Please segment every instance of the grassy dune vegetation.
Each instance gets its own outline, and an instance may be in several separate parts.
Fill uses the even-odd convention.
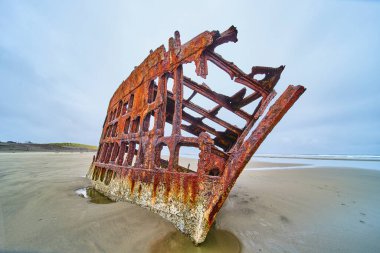
[[[48,143],[44,144],[30,143],[31,142],[25,143],[20,143],[9,141],[7,142],[0,142],[0,152],[93,152],[97,150],[97,146],[93,146],[84,144],[74,143]]]

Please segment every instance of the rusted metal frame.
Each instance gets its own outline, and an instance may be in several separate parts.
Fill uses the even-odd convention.
[[[224,32],[220,34],[219,31],[215,31],[211,32],[213,39],[213,40],[212,44],[207,47],[207,50],[212,51],[218,46],[225,43],[230,42],[237,42],[237,31],[235,27],[231,26],[229,29]],[[199,57],[199,58],[195,59],[196,70],[195,70],[198,76],[204,77],[205,79],[208,74],[208,67],[207,60],[205,56],[206,55],[202,53]]]
[[[195,173],[182,172],[174,171],[170,171],[165,169],[149,170],[141,167],[123,166],[112,164],[108,164],[104,163],[94,162],[94,166],[95,166],[109,170],[111,170],[119,174],[124,171],[140,171],[146,174],[147,175],[153,175],[156,173],[162,173],[169,174],[169,177],[172,178],[178,175],[182,178],[185,177],[194,178],[194,179],[198,177],[199,176]],[[211,182],[216,183],[219,181],[219,177],[204,175],[204,179]],[[124,175],[128,174],[128,172],[123,172]]]
[[[163,143],[164,143],[168,146],[170,154],[169,161],[170,162],[171,158],[171,157],[175,155],[174,151],[175,152],[179,155],[179,147],[177,147],[179,143],[183,137],[179,135],[175,135],[174,137],[173,135],[169,137],[163,137],[159,138],[158,142]],[[212,133],[216,136],[220,135],[212,128],[206,125],[202,122],[200,122],[201,126],[197,126],[195,127],[200,128],[204,131],[207,131]],[[195,135],[197,135],[198,134],[192,132],[192,131],[189,127],[182,124],[179,126],[184,130]],[[190,117],[195,118],[185,112],[183,112],[182,116],[183,120],[190,121]],[[174,169],[176,167],[173,162],[168,164],[169,167]],[[172,124],[172,120],[171,122],[168,117],[166,121],[166,122],[170,124]],[[177,161],[177,166],[178,164],[178,159]]]
[[[198,93],[195,91],[191,92],[193,93],[184,101],[190,102],[190,100]]]
[[[207,118],[219,124],[233,132],[237,134],[241,134],[242,130],[235,126],[234,126],[227,122],[215,116],[218,113],[214,113],[216,107],[209,111],[201,107],[196,105],[190,101],[191,97],[187,98],[189,99],[183,100],[183,105]],[[219,94],[211,90],[209,90],[210,92],[215,93],[216,96],[221,96],[225,97],[226,100],[231,100],[232,102],[235,98],[237,95],[238,97],[241,92],[241,91],[237,92],[237,93],[230,97]],[[168,92],[168,96],[173,97],[173,93],[169,91]],[[192,95],[197,93],[197,91],[193,91]],[[223,107],[221,106],[217,106],[219,109]]]
[[[99,161],[102,162],[105,160],[105,156],[106,156],[109,144],[110,143],[105,143],[102,145],[102,149],[101,154],[99,158]]]
[[[229,98],[229,102],[234,109],[240,109],[235,105],[237,104],[244,98],[247,90],[247,88],[243,87],[245,88],[243,88],[230,97]]]
[[[152,169],[154,161],[154,144],[156,129],[156,116],[155,112],[159,106],[159,102],[157,96],[157,92],[155,98],[155,86],[158,84],[155,84],[155,76],[152,80],[148,80],[145,85],[148,87],[144,90],[147,92],[145,96],[147,107],[142,113],[142,126],[139,133],[139,139],[140,139],[138,152],[137,153],[137,161],[136,166],[141,166],[145,168]],[[153,122],[151,122],[151,117],[153,117]]]
[[[211,51],[207,51],[206,53],[205,51],[206,58],[213,63],[226,72],[230,75],[231,79],[234,79],[234,81],[242,84],[258,92],[264,97],[268,95],[269,91],[265,90],[260,84],[251,78],[231,62],[229,62],[223,58],[223,57],[216,53]]]
[[[247,105],[260,98],[261,96],[262,95],[258,92],[255,92],[251,94],[244,98],[238,103],[237,102],[236,107],[241,108]]]
[[[192,124],[192,127],[200,129],[199,132],[205,131],[210,133],[216,136],[217,137],[221,138],[224,136],[221,136],[219,132],[212,128],[202,122],[201,123],[203,127],[203,128],[199,126],[199,124],[195,117],[191,116],[185,112],[184,111],[183,120],[187,121]],[[221,150],[214,146],[212,148],[212,153],[213,153],[225,158],[229,157],[229,155]],[[189,126],[181,124],[181,129],[196,136],[198,135],[197,133],[193,131],[193,129]],[[157,142],[160,143],[164,143],[168,146],[171,145],[167,143],[170,143],[171,137],[160,137]],[[170,121],[166,121],[167,123],[172,124],[172,121],[168,120]],[[189,118],[186,117],[189,116],[193,118],[193,121]],[[198,125],[193,125],[196,124]],[[194,137],[189,137],[192,138]]]
[[[191,89],[196,91],[207,98],[215,102],[234,113],[247,121],[250,119],[250,115],[243,111],[238,109],[234,109],[226,100],[221,98],[221,96],[213,91],[193,81],[189,78],[185,76],[184,77],[184,85]]]
[[[234,126],[227,122],[211,114],[205,109],[193,103],[186,100],[183,100],[183,105],[184,109],[185,107],[190,109],[211,120],[217,123],[235,133],[239,135],[240,134],[242,133],[242,130],[235,126]],[[172,93],[168,91],[168,97],[172,99],[173,99],[173,93]]]
[[[285,98],[275,109],[271,108],[256,130],[251,130],[264,111],[274,93],[271,93],[281,73],[281,69],[257,68],[247,75],[232,63],[228,62],[213,51],[216,46],[231,41],[237,42],[237,30],[232,27],[221,34],[217,32],[204,32],[181,47],[179,32],[175,32],[175,38],[170,38],[168,52],[162,46],[150,54],[119,87],[111,99],[99,151],[93,165],[98,166],[90,170],[97,186],[101,189],[108,185],[115,172],[120,173],[121,177],[131,190],[120,193],[125,200],[132,201],[144,206],[148,206],[159,213],[165,212],[165,217],[172,212],[154,206],[157,183],[164,185],[165,192],[161,192],[160,198],[167,202],[172,186],[174,194],[178,193],[177,187],[182,187],[184,196],[190,192],[197,209],[203,204],[200,220],[195,222],[189,221],[189,226],[183,229],[183,221],[171,220],[182,232],[189,233],[196,244],[203,241],[215,217],[244,166],[257,148],[251,153],[251,144],[269,132],[265,123],[263,128],[261,123],[274,114],[282,114],[283,107],[287,107],[289,99]],[[232,80],[256,91],[245,97],[246,87],[232,96],[225,96],[215,92],[206,85],[195,84],[196,88],[187,100],[182,98],[185,81],[180,78],[177,71],[185,63],[195,62],[197,75],[207,77],[207,61],[211,61],[230,75]],[[200,148],[197,173],[185,173],[187,169],[178,165],[179,148],[183,146],[191,146]],[[231,130],[231,124],[216,116],[222,107],[247,120],[244,128],[238,133]],[[206,110],[190,101],[197,93],[219,104],[211,110]],[[138,191],[139,198],[133,194],[135,183],[144,182],[148,184],[143,190],[144,194],[153,188],[152,203],[144,198],[140,199],[141,185]],[[175,83],[172,95],[161,89],[160,80],[173,76]],[[122,114],[126,94],[130,94],[132,101],[133,93],[135,94],[135,107],[130,113]],[[263,97],[252,114],[240,108],[260,98]],[[171,164],[167,161],[160,158],[161,149],[165,145],[169,147]],[[227,129],[225,131],[218,131],[201,121],[206,118]],[[166,123],[171,123],[173,127],[171,136],[164,136],[164,128]],[[132,121],[131,128],[137,131],[124,132],[127,117]],[[195,117],[185,112],[184,108],[200,113],[201,117]],[[197,195],[199,190],[211,198],[206,202]],[[258,72],[265,72],[265,78],[259,80],[253,79]],[[195,135],[197,137],[185,137],[181,135],[181,129]],[[157,89],[151,84],[159,76]],[[259,138],[252,140],[252,136],[257,130]],[[273,127],[280,120],[282,116],[277,120],[269,123]],[[138,159],[133,165],[131,161],[136,154]],[[181,205],[187,203],[186,197],[180,200]],[[139,117],[139,129],[136,128],[136,117]],[[159,169],[164,162],[168,170]],[[104,190],[109,194],[113,185]],[[154,113],[154,123],[148,123]],[[213,178],[212,182],[209,175],[222,175]],[[218,151],[217,146],[229,152]],[[187,180],[191,180],[191,186],[187,187]],[[151,131],[147,124],[154,124]],[[236,113],[246,114],[245,118]],[[114,136],[117,127],[118,136]],[[210,135],[216,136],[212,141]],[[190,212],[196,210],[191,206]],[[206,185],[211,182],[213,187]],[[153,102],[153,96],[157,96]],[[139,147],[136,151],[137,142]]]
[[[180,135],[180,126],[182,119],[182,110],[183,90],[183,86],[182,82],[183,78],[183,71],[182,66],[179,66],[178,68],[174,70],[174,75],[173,73],[174,79],[173,91],[174,97],[174,110],[173,119],[172,136],[175,135]]]
[[[143,128],[144,120],[144,115],[147,113],[144,113],[148,110],[144,110],[144,112],[137,117],[136,120],[139,119],[139,123],[138,121],[139,126],[138,130],[136,130],[138,141],[135,143],[139,145],[137,150],[135,146],[135,152],[134,156],[136,157],[135,164],[135,166],[141,167],[142,165],[141,160],[144,159],[142,151],[143,151],[143,141],[142,136],[145,136],[149,134],[149,132],[147,131],[145,132]]]
[[[143,140],[141,138],[140,141],[138,143],[139,144],[138,149],[135,147],[135,161],[134,166],[139,167],[143,167],[144,153],[145,152],[143,144]],[[135,143],[137,144],[137,142]]]
[[[165,125],[165,115],[166,111],[167,95],[167,75],[165,74],[159,78],[159,81],[157,89],[156,101],[159,105],[155,110],[155,123],[156,129],[155,127],[155,132],[158,136],[163,135],[162,131],[159,130],[164,129]]]
[[[210,114],[215,115],[219,112],[222,107],[222,106],[218,104],[219,105],[217,105],[211,109],[209,111]]]
[[[108,126],[114,125],[114,124],[118,122],[120,116],[118,117],[117,117],[108,122]]]
[[[194,81],[190,78],[186,76],[184,76],[184,81],[186,82],[190,82],[190,86],[192,82],[192,84],[203,88],[204,89],[204,93],[208,93],[206,94],[200,93],[203,95],[209,98],[214,100],[214,97],[216,97],[219,99],[225,101],[223,102],[227,102],[229,98],[228,96],[218,93],[210,89],[209,88],[205,83],[199,84]],[[184,83],[184,85],[193,90],[193,92],[187,100],[186,98],[186,101],[190,101],[199,91],[194,89],[187,85],[186,84],[188,83]],[[173,75],[169,73],[169,78],[173,78]]]
[[[112,149],[110,159],[110,163],[115,163],[115,161],[119,152],[120,147],[119,142],[115,142],[112,144],[114,144]]]
[[[192,137],[175,136],[177,137],[175,140],[176,147],[179,152],[179,148],[183,146],[196,147],[200,148],[199,147],[199,142],[198,138]],[[161,166],[162,163],[167,164],[167,168],[170,170],[175,170],[177,171],[182,169],[183,170],[188,170],[188,169],[178,164],[169,165],[170,157],[173,155],[169,154],[169,160],[162,159],[160,154],[155,154],[159,156],[155,158],[156,164],[155,166],[159,166],[157,162],[159,161]],[[164,144],[168,147],[170,152],[170,146],[174,146],[173,137],[171,136],[164,136],[159,138],[158,139],[156,143],[156,147],[161,147],[161,149]],[[161,150],[156,150],[156,152],[161,152]],[[188,172],[192,172],[194,171],[190,171]]]
[[[242,170],[249,161],[252,156],[267,136],[286,113],[303,93],[306,89],[302,86],[296,86],[290,85],[270,108],[269,110],[263,119],[251,134],[249,138],[243,144],[237,152],[233,156],[229,162],[232,162],[237,170]],[[233,175],[229,175],[230,178]]]
[[[120,166],[124,168],[127,167],[131,167],[135,165],[136,164],[128,164],[127,160],[128,158],[128,151],[133,152],[133,150],[130,150],[130,141],[120,141],[120,145],[119,152],[117,159],[113,164],[116,165]],[[138,150],[134,149],[134,155],[136,155],[138,154]],[[126,157],[124,157],[126,153],[127,153]]]
[[[192,116],[184,112],[183,117],[183,119],[191,124],[190,126],[185,125],[181,123],[181,128],[187,132],[188,132],[196,136],[197,136],[202,132],[207,132],[215,136],[215,140],[219,138],[221,139],[225,137],[224,132],[218,131],[213,128],[202,122],[201,122]],[[214,144],[214,146],[217,146],[225,150],[226,148],[225,146],[217,145],[219,144]],[[222,151],[215,147],[215,150],[222,152],[224,151]],[[198,130],[194,131],[194,128]]]
[[[219,105],[217,105],[211,109],[209,111],[210,114],[212,114],[219,111],[219,110],[223,108],[223,106],[222,106],[218,104]],[[239,127],[238,129],[240,130],[239,133],[236,134],[240,135],[242,132],[242,131]],[[246,120],[247,124],[246,122],[246,126],[250,120],[251,119]],[[230,128],[229,130],[231,130]],[[234,132],[233,130],[232,132]]]
[[[230,28],[220,34],[219,35],[218,37],[214,38],[213,44],[208,47],[208,50],[212,51],[218,46],[225,43],[232,42],[236,43],[238,41],[237,36],[237,31],[236,27],[232,26]]]
[[[193,127],[198,128],[202,130],[210,133],[216,136],[219,136],[218,132],[213,128],[204,123],[198,119],[187,113],[183,111],[182,114],[182,119],[190,123]],[[182,129],[196,136],[199,135],[191,130],[188,126],[181,124],[180,125],[181,129]],[[173,125],[173,121],[169,118],[166,118],[166,122],[167,122]],[[168,115],[172,115],[171,113],[167,112],[165,113]],[[170,97],[167,98],[171,99]]]
[[[198,143],[198,138],[196,137],[185,137],[181,136],[178,140],[178,143],[182,144],[187,143],[192,145],[189,146],[196,147]],[[169,136],[164,136],[157,139],[157,145],[165,144],[167,145],[171,142],[172,138]]]
[[[176,139],[176,147],[179,149],[184,146],[191,147],[195,147],[199,148],[199,142],[198,138],[192,137],[186,137],[180,136],[180,137]],[[157,141],[158,145],[162,145],[165,144],[169,147],[171,144],[172,146],[172,138],[170,137],[162,137]],[[167,161],[163,159],[160,158],[161,162],[164,161],[168,162],[168,168],[178,170],[178,168],[185,170],[187,170],[188,169],[184,167],[179,165],[177,162],[176,166],[174,163],[173,166],[175,167],[170,168],[169,165],[169,161]]]
[[[95,156],[95,161],[99,161],[98,160],[100,156],[103,144],[99,144],[99,146],[97,152]]]
[[[217,130],[203,122],[200,119],[196,118],[189,114],[185,112],[183,112],[183,119],[191,124],[191,125],[196,126],[207,132],[208,132],[216,136],[218,136],[219,135]]]
[[[168,166],[170,155],[170,148],[169,151],[169,155],[168,160],[163,159],[161,158],[162,154],[161,154],[163,146],[165,145],[169,148],[171,141],[170,142],[171,137],[167,137],[161,136],[163,137],[158,138],[155,143],[155,151],[154,164],[154,168],[156,169],[160,169],[158,168],[162,167],[163,163],[165,164],[164,168],[168,168]],[[166,162],[163,162],[164,161]]]
[[[103,143],[107,143],[114,142],[119,140],[128,139],[135,141],[136,141],[143,135],[148,135],[149,131],[143,131],[142,125],[143,121],[145,118],[146,114],[148,114],[152,111],[156,111],[160,106],[164,107],[164,111],[166,107],[161,105],[165,105],[165,101],[154,101],[148,105],[148,109],[145,111],[149,111],[149,112],[145,114],[144,113],[142,118],[141,115],[137,115],[130,123],[129,125],[130,130],[132,126],[132,122],[139,117],[140,118],[139,125],[140,126],[138,132],[131,132],[131,129],[127,134],[123,132],[125,131],[118,131],[118,135],[116,136],[108,136],[110,137],[105,136],[100,142],[101,144]],[[118,128],[123,129],[124,127],[125,122],[128,118],[132,119],[132,118],[129,112],[125,114],[120,116],[120,117],[119,121],[115,121],[115,123],[119,122],[123,122],[122,124],[118,124]],[[166,95],[165,97],[162,99],[166,99]],[[151,130],[150,131],[153,131],[153,129]],[[163,125],[162,128],[164,127]]]
[[[100,142],[105,136],[107,131],[107,127],[105,126],[108,126],[108,112],[106,116],[107,117],[105,117],[103,125],[102,132],[100,139]]]
[[[128,147],[126,159],[125,158],[122,165],[125,166],[132,166],[133,159],[135,154],[136,144],[137,143],[133,141],[129,141],[128,143]]]
[[[117,155],[116,153],[114,161],[113,163],[116,164],[121,164],[120,161],[121,154],[123,150],[123,143],[122,141],[118,141],[117,143],[119,147],[118,146]]]
[[[153,92],[157,92],[156,97],[155,104],[156,102],[156,107],[154,110],[154,124],[153,131],[150,132],[147,137],[149,142],[148,153],[147,151],[145,155],[147,168],[151,169],[155,168],[156,159],[157,155],[159,156],[160,151],[157,150],[157,139],[162,136],[163,136],[164,132],[163,130],[165,125],[165,121],[166,99],[167,101],[166,94],[167,77],[165,74],[161,76],[160,75],[157,86],[155,87]],[[155,134],[150,133],[152,132]]]
[[[223,134],[217,131],[213,128],[201,122],[194,117],[184,112],[183,117],[183,119],[191,124],[191,126],[186,126],[188,125],[181,124],[181,129],[182,129],[187,132],[194,135],[194,136],[198,136],[200,132],[208,132],[216,136],[216,138],[223,138]],[[214,154],[221,154],[223,157],[227,154],[221,150],[216,147],[213,147],[212,150],[215,150]],[[214,146],[217,146],[223,149],[224,149],[224,147],[214,144]],[[170,119],[169,121],[167,120],[168,123],[171,123]],[[194,128],[198,130],[194,131]]]
[[[110,143],[109,147],[107,151],[107,153],[105,157],[105,162],[108,163],[110,159],[111,155],[114,145],[114,143]]]
[[[235,126],[234,126],[227,122],[215,116],[214,116],[206,110],[205,109],[190,102],[184,101],[184,106],[196,112],[209,119],[222,126],[239,135],[242,133],[242,130]]]
[[[129,117],[130,119],[131,113],[130,109],[131,108],[127,109],[125,113],[120,113],[120,115],[112,120],[112,121],[107,122],[108,127],[106,129],[106,133],[105,133],[104,137],[109,137],[108,128],[112,126],[120,121],[124,121]],[[129,98],[124,100],[125,99],[120,100],[122,101],[122,105],[123,107],[126,101],[127,100],[129,101],[131,96],[129,93],[129,95],[125,97],[127,97]],[[125,122],[122,123],[123,127]],[[119,126],[120,128],[120,123]]]
[[[199,132],[204,132],[202,131],[208,132],[216,136],[218,136],[218,134],[213,128],[210,132],[207,127],[204,127],[196,126],[191,123],[191,126],[183,125],[182,123],[181,128],[184,130],[196,136],[199,134],[192,129],[192,128],[196,128],[198,132],[199,129]]]
[[[119,153],[116,161],[114,162],[118,165],[122,165],[123,164],[124,156],[126,151],[126,147],[128,142],[126,141],[122,141],[121,139],[120,144]]]
[[[183,69],[181,64],[173,72],[173,76],[174,82],[173,86],[174,102],[174,108],[172,128],[172,133],[171,137],[172,137],[170,145],[168,145],[170,151],[169,164],[169,169],[174,169],[178,164],[179,154],[178,139],[181,135],[182,110],[183,104],[182,102],[183,98]]]
[[[144,147],[144,143],[143,139],[140,139],[139,146],[139,147],[136,151],[136,149],[134,150],[138,153],[135,154],[136,156],[135,166],[142,167],[143,167],[144,163],[146,149],[145,151]]]
[[[253,116],[251,120],[245,127],[243,132],[238,138],[234,146],[230,151],[232,153],[239,149],[241,146],[246,137],[251,130],[255,123],[256,123],[270,103],[276,95],[277,93],[273,90],[266,98],[261,100],[255,110],[253,114]]]
[[[180,146],[193,147],[195,147],[199,148],[199,138],[195,137],[184,137],[182,136],[179,140],[179,142]]]
[[[174,168],[174,173],[196,173],[196,172],[186,168],[180,165],[176,165],[178,166]],[[160,158],[160,165],[155,168],[157,170],[167,169],[168,167],[168,161]],[[179,174],[174,174],[177,175]]]
[[[98,158],[97,157],[96,161],[102,161],[104,158],[105,149],[106,149],[108,144],[107,143],[103,143],[99,145],[100,149],[100,152]]]
[[[306,89],[302,86],[294,86],[290,85],[279,98],[271,107],[263,119],[239,149],[231,155],[227,161],[225,170],[220,180],[222,187],[212,200],[207,211],[206,211],[209,216],[209,224],[212,224],[218,211],[219,211],[241,172],[264,140],[276,125],[302,94]]]
[[[282,65],[280,67],[276,68],[260,66],[253,66],[250,74],[248,74],[249,77],[255,80],[268,90],[272,90],[277,83],[280,78],[281,74],[286,66]],[[263,74],[265,75],[263,79],[259,80],[254,79],[255,75],[257,75],[258,74]]]
[[[156,95],[155,101],[153,100],[154,96],[155,83],[154,78],[143,85],[147,85],[147,92],[144,103],[147,102],[147,107],[140,115],[140,124],[141,126],[138,132],[134,135],[132,134],[129,139],[133,139],[134,136],[139,143],[139,147],[137,151],[136,158],[135,166],[142,166],[151,169],[154,167],[154,151],[155,153],[154,141],[156,137],[157,130],[157,120],[159,116],[159,109],[162,105],[163,98],[162,97],[162,88],[160,84],[161,89],[160,94]],[[150,121],[150,117],[154,117],[153,126],[150,126],[151,122]],[[161,76],[158,81],[162,83],[163,79]],[[151,130],[148,129],[151,128]],[[133,145],[136,146],[136,144]]]
[[[227,153],[219,149],[214,145],[213,144],[211,151],[214,154],[218,156],[227,160],[229,156],[229,153]]]
[[[111,164],[114,163],[115,160],[117,155],[116,151],[116,149],[118,153],[120,151],[118,150],[119,144],[116,140],[116,142],[110,142],[109,145],[109,149],[107,151],[105,158],[105,162],[107,162]]]
[[[124,166],[133,166],[132,162],[135,155],[136,155],[136,159],[135,164],[141,165],[140,164],[140,160],[142,159],[141,155],[142,139],[141,137],[149,134],[149,132],[145,132],[144,133],[142,124],[144,119],[143,115],[137,115],[132,119],[132,115],[129,117],[133,120],[131,122],[130,130],[128,134],[124,134],[124,133],[118,138],[122,141],[124,141],[128,140],[128,145],[127,156],[123,163]],[[139,148],[137,151],[136,148],[136,144],[139,144]],[[152,107],[155,105],[151,105]]]

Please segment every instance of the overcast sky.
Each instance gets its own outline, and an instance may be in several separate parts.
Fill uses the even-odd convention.
[[[75,142],[93,144],[98,143],[109,100],[118,86],[148,54],[149,50],[164,44],[167,49],[167,40],[178,29],[181,34],[181,41],[185,42],[205,30],[224,30],[233,25],[237,26],[239,42],[222,45],[217,51],[248,73],[253,65],[274,66],[287,65],[276,90],[281,93],[288,84],[301,84],[307,87],[307,91],[278,125],[260,148],[259,153],[310,154],[380,154],[380,1],[346,1],[340,0],[286,1],[157,1],[150,3],[139,1],[26,1],[0,0],[0,140],[43,142]],[[236,86],[223,73],[219,72],[213,77],[221,83],[205,82],[211,87],[229,92]]]

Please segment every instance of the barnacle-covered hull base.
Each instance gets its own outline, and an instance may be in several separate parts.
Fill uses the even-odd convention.
[[[306,89],[302,86],[289,86],[262,118],[262,115],[276,94],[274,88],[284,68],[253,67],[250,73],[246,74],[231,62],[227,61],[214,51],[216,47],[224,43],[237,41],[237,30],[233,26],[221,34],[217,31],[203,32],[185,44],[181,44],[179,32],[175,32],[174,38],[170,38],[168,51],[162,46],[151,52],[148,56],[117,89],[110,101],[98,149],[87,175],[96,189],[115,201],[128,201],[149,209],[173,223],[179,230],[188,235],[197,244],[202,243],[236,180],[261,143]],[[206,78],[208,73],[208,62],[214,64],[229,75],[234,84],[244,87],[230,96],[213,91],[208,85],[197,83],[184,75],[182,65],[191,62],[195,63],[197,75]],[[198,156],[197,169],[193,170],[180,164],[179,155],[182,147],[191,147],[197,151]],[[217,115],[222,110],[226,110],[245,121],[244,127],[239,127]],[[213,101],[217,105],[210,109],[191,101],[197,95]],[[256,101],[257,105],[253,111],[246,111],[246,106]],[[188,98],[184,98],[184,86],[192,92]],[[173,88],[168,90],[168,81],[173,81]],[[162,152],[163,148],[167,149],[168,157]],[[254,77],[258,75],[265,76],[259,80]],[[217,130],[215,125],[220,126],[224,131]]]

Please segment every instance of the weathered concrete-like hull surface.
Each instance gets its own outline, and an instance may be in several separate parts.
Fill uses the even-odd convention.
[[[196,242],[202,242],[205,238],[209,229],[209,221],[204,215],[207,207],[211,200],[211,195],[207,191],[195,192],[199,189],[195,185],[197,178],[188,178],[184,175],[176,175],[167,173],[156,176],[152,172],[146,171],[145,179],[140,172],[133,176],[129,175],[135,173],[133,168],[124,175],[115,174],[115,177],[110,181],[108,185],[100,180],[93,180],[93,184],[96,189],[115,201],[127,201],[135,203],[143,207],[147,208],[173,223],[182,232],[189,235]],[[218,185],[216,180],[208,180],[204,183],[205,189],[212,190],[218,190]],[[93,175],[95,166],[89,173]]]
[[[173,223],[179,230],[188,235],[197,244],[204,241],[217,213],[222,206],[237,178],[254,153],[269,133],[306,89],[301,86],[290,86],[271,107],[262,120],[258,122],[270,102],[276,94],[273,89],[279,79],[284,68],[253,67],[250,74],[246,74],[232,63],[225,60],[213,50],[218,46],[229,41],[237,42],[237,30],[233,27],[224,32],[204,32],[182,46],[178,31],[173,38],[169,38],[169,51],[162,46],[150,54],[117,89],[110,102],[97,154],[87,175],[97,190],[116,201],[128,201],[149,209]],[[231,96],[215,92],[205,84],[199,84],[183,75],[182,64],[195,62],[197,75],[207,78],[209,61],[229,74],[235,85],[245,86],[240,90]],[[179,164],[180,147],[193,147],[199,156],[197,171],[193,171]],[[243,127],[239,127],[217,115],[224,108],[247,122]],[[206,109],[190,100],[195,96],[201,96],[218,103],[214,108]],[[255,109],[249,113],[245,107],[255,101],[259,101]],[[164,159],[161,153],[164,146],[169,150],[169,159]],[[184,86],[193,92],[188,98],[184,98]],[[218,130],[208,122],[224,127],[225,131]],[[169,90],[167,84],[170,78],[173,82],[173,89]],[[172,128],[168,136],[164,130],[169,124]],[[262,80],[254,79],[257,74],[265,75]],[[247,89],[253,91],[246,96]],[[200,116],[194,116],[193,112]]]

